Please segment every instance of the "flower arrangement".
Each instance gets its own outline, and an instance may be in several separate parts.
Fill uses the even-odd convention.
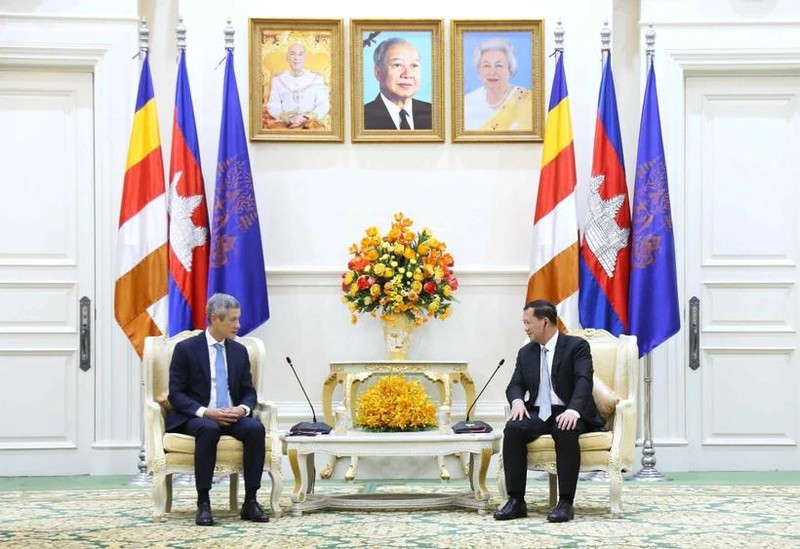
[[[366,429],[377,431],[411,431],[428,429],[436,426],[436,408],[419,380],[408,380],[400,375],[388,375],[381,378],[359,395],[357,406],[355,425]]]
[[[452,270],[454,263],[453,257],[446,251],[446,244],[434,237],[430,229],[424,228],[416,233],[410,229],[414,221],[397,212],[388,234],[382,235],[377,227],[368,227],[361,242],[350,246],[349,253],[353,256],[348,263],[348,270],[342,274],[343,301],[347,304],[353,314],[351,320],[354,325],[357,321],[356,313],[369,313],[374,317],[380,313],[382,317],[397,314],[406,315],[417,327],[432,317],[444,320],[451,314],[452,293],[458,289],[458,281]]]

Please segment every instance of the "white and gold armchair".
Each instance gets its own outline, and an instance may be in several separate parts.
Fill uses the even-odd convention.
[[[585,329],[571,331],[570,334],[582,337],[589,342],[593,361],[594,375],[593,396],[608,430],[582,434],[579,439],[581,454],[580,472],[605,471],[610,477],[610,504],[612,516],[618,519],[622,513],[622,472],[631,470],[635,454],[635,444],[637,424],[637,396],[639,379],[638,372],[639,365],[637,344],[635,336],[622,335],[618,338],[604,330]],[[557,502],[557,484],[555,447],[551,435],[545,435],[528,444],[528,470],[549,472],[549,493],[551,508]],[[499,461],[498,486],[502,500],[507,499],[502,456]]]
[[[194,474],[194,436],[165,432],[165,424],[170,363],[175,346],[178,342],[195,335],[200,331],[185,331],[168,339],[162,336],[146,338],[142,363],[144,386],[145,459],[148,470],[152,473],[152,494],[154,502],[154,518],[159,521],[164,514],[171,511],[172,499],[172,473]],[[271,479],[270,507],[275,516],[280,516],[279,497],[282,489],[281,446],[277,431],[277,414],[274,403],[262,400],[265,393],[261,372],[265,364],[265,349],[262,341],[252,337],[241,337],[236,340],[248,349],[253,381],[259,400],[253,414],[266,428],[266,452],[264,469]],[[215,475],[230,475],[229,501],[231,510],[238,510],[238,477],[242,470],[243,444],[231,436],[222,436],[218,444]]]

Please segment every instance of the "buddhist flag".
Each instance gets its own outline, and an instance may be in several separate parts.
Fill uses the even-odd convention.
[[[249,333],[269,318],[269,311],[266,280],[259,219],[239,97],[234,71],[232,50],[228,50],[225,70],[222,115],[214,205],[212,216],[210,266],[209,277],[209,294],[221,292],[233,295],[242,303],[240,326],[241,336]]]
[[[141,358],[145,336],[164,334],[167,324],[167,215],[163,165],[155,102],[148,57],[146,55],[142,66],[122,194],[117,249],[118,278],[115,285],[114,307],[116,319]]]
[[[558,57],[554,76],[544,137],[539,187],[533,225],[531,268],[526,300],[545,299],[557,305],[560,329],[578,328],[578,231],[575,202],[576,173],[570,110],[562,53]]]
[[[629,312],[630,333],[637,336],[640,358],[679,331],[680,324],[674,242],[667,174],[662,136],[654,67],[651,61],[642,110],[633,203],[633,214]]]
[[[174,335],[184,330],[201,329],[206,326],[205,309],[207,297],[208,271],[208,215],[191,94],[186,66],[185,50],[180,53],[176,90],[171,157],[170,161],[169,216],[169,335]]]
[[[586,225],[581,243],[579,279],[580,283],[579,298],[580,321],[584,328],[602,328],[616,335],[628,332],[628,288],[630,273],[630,208],[624,166],[622,144],[611,64],[610,52],[606,57],[600,88],[591,175],[589,183],[589,199]]]

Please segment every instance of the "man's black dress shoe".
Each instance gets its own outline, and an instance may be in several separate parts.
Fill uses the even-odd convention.
[[[512,497],[505,503],[505,505],[494,513],[494,520],[509,520],[518,518],[527,517],[527,508],[525,500]]]
[[[550,522],[568,522],[574,518],[574,509],[572,504],[564,500],[561,500],[548,516],[547,519]]]
[[[240,516],[241,520],[246,520],[254,522],[269,522],[269,518],[260,505],[256,500],[251,500],[249,501],[245,501],[241,509]]]
[[[195,524],[201,526],[212,526],[214,522],[213,516],[211,510],[210,502],[198,502],[197,507],[196,517]]]

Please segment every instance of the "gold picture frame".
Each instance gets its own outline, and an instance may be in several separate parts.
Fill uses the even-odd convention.
[[[331,19],[260,19],[251,18],[249,22],[250,124],[250,139],[256,141],[301,141],[344,142],[343,72],[344,68],[343,21]]]
[[[444,103],[443,20],[351,20],[351,92],[352,142],[444,142]],[[387,54],[392,55],[396,62],[394,75],[388,64]],[[376,52],[386,60],[376,68]]]
[[[543,140],[544,85],[543,20],[495,20],[489,21],[453,20],[451,24],[452,78],[451,125],[453,142],[537,142]]]

